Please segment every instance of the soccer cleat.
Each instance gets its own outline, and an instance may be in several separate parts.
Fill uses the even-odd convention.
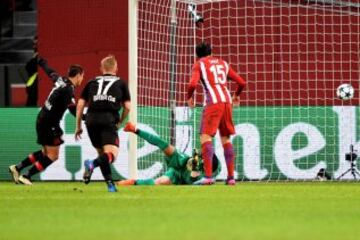
[[[236,185],[236,183],[235,179],[231,178],[233,179],[228,179],[225,181],[225,185]]]
[[[93,161],[89,160],[85,160],[84,164],[85,170],[84,174],[83,175],[83,180],[85,184],[89,184],[91,179],[92,174],[94,169]]]
[[[20,183],[19,182],[20,172],[17,170],[15,165],[11,165],[10,167],[9,165],[9,171],[12,176],[13,179],[16,184]]]
[[[205,178],[201,178],[200,180],[194,182],[193,185],[211,185],[215,183],[215,180],[213,178],[209,178],[203,177]]]
[[[117,192],[117,190],[115,184],[113,182],[109,182],[107,183],[108,191],[109,192]]]
[[[136,127],[133,123],[129,122],[125,125],[124,130],[126,132],[131,132],[135,133],[136,131]]]
[[[125,179],[127,180],[122,180],[117,182],[116,184],[122,186],[136,185],[135,184],[136,180],[134,179]]]
[[[30,179],[27,178],[22,175],[18,177],[20,178],[18,179],[19,183],[26,185],[32,186],[30,185],[32,185],[32,181],[31,183]]]

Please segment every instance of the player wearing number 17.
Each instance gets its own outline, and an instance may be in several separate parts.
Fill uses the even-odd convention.
[[[108,186],[108,192],[116,192],[116,188],[113,182],[110,165],[117,157],[119,145],[118,130],[119,126],[127,116],[130,110],[130,96],[128,87],[125,81],[116,76],[118,68],[117,62],[114,56],[110,55],[101,60],[101,70],[103,75],[99,76],[88,82],[84,89],[78,102],[76,118],[76,123],[75,138],[79,139],[82,132],[81,121],[85,105],[88,104],[88,110],[85,122],[90,139],[92,144],[96,149],[98,153],[98,158],[91,160],[85,160],[85,171],[83,177],[84,182],[88,185],[94,168],[99,167]],[[119,112],[122,107],[123,109],[121,116]]]
[[[232,116],[232,105],[236,106],[239,105],[239,96],[245,86],[245,80],[238,75],[229,65],[225,60],[211,56],[211,45],[204,42],[196,45],[196,53],[198,60],[193,66],[191,81],[188,86],[187,99],[188,107],[194,107],[193,94],[197,86],[199,81],[201,81],[205,94],[205,98],[200,127],[200,139],[202,155],[204,163],[204,167],[205,177],[193,183],[197,185],[209,185],[214,183],[214,179],[212,179],[212,161],[214,153],[214,148],[212,144],[212,139],[219,130],[224,151],[224,155],[227,167],[227,176],[226,184],[231,185],[235,185],[234,172],[235,153],[230,138],[235,132]],[[235,81],[238,85],[237,89],[232,98],[227,86],[227,78]]]

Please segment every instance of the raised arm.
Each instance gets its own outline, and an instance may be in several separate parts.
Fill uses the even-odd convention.
[[[38,64],[45,72],[49,77],[50,78],[55,82],[60,76],[55,70],[49,67],[47,61],[43,58],[40,56],[38,58]]]

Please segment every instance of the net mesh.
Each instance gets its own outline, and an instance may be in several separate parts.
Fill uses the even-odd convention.
[[[322,0],[312,1],[176,1],[176,24],[172,23],[170,0],[139,1],[138,16],[138,112],[139,126],[149,130],[170,142],[172,134],[179,150],[190,154],[193,147],[199,148],[198,131],[202,108],[190,109],[185,106],[186,90],[195,58],[194,51],[195,44],[203,40],[212,44],[214,55],[227,61],[247,82],[246,90],[241,94],[241,106],[234,109],[234,122],[236,126],[236,134],[232,139],[236,153],[236,175],[239,180],[257,180],[314,179],[320,169],[324,168],[336,178],[349,167],[349,163],[344,158],[344,154],[349,151],[350,144],[357,144],[357,129],[356,124],[358,117],[356,106],[360,103],[357,91],[359,85],[360,35],[360,9],[356,0],[338,1]],[[140,140],[139,145],[139,169],[141,178],[158,176],[166,170],[162,152]],[[349,101],[341,101],[336,96],[336,87],[342,83],[350,83],[355,89],[355,97]],[[217,135],[214,144],[217,154],[223,165],[223,170],[219,176],[220,180],[226,177],[226,169],[221,144]],[[188,4],[197,4],[197,11],[205,21],[197,26],[188,10]],[[198,103],[202,103],[202,91],[199,87],[196,98]],[[171,70],[171,57],[174,53],[176,70]],[[175,47],[176,51],[172,52],[171,36],[175,36]],[[175,96],[176,107],[172,109],[171,102],[172,92]],[[173,117],[176,121],[175,131],[170,130]],[[236,86],[229,81],[229,87],[233,92]],[[343,178],[353,178],[350,174]]]

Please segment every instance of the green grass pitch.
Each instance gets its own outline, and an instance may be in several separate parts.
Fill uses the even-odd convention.
[[[127,187],[119,187],[117,193],[108,193],[103,182],[92,183],[86,186],[79,182],[71,183],[43,183],[37,182],[31,187],[16,185],[9,182],[0,182],[0,240],[32,239],[37,240],[48,239],[55,240],[60,239],[113,240],[117,239],[126,240],[146,239],[163,240],[240,239],[252,240],[311,239],[338,240],[359,239],[360,213],[360,183],[321,183],[317,182],[309,183],[288,182],[284,183],[240,183],[234,187],[221,185],[195,187],[197,186]]]

